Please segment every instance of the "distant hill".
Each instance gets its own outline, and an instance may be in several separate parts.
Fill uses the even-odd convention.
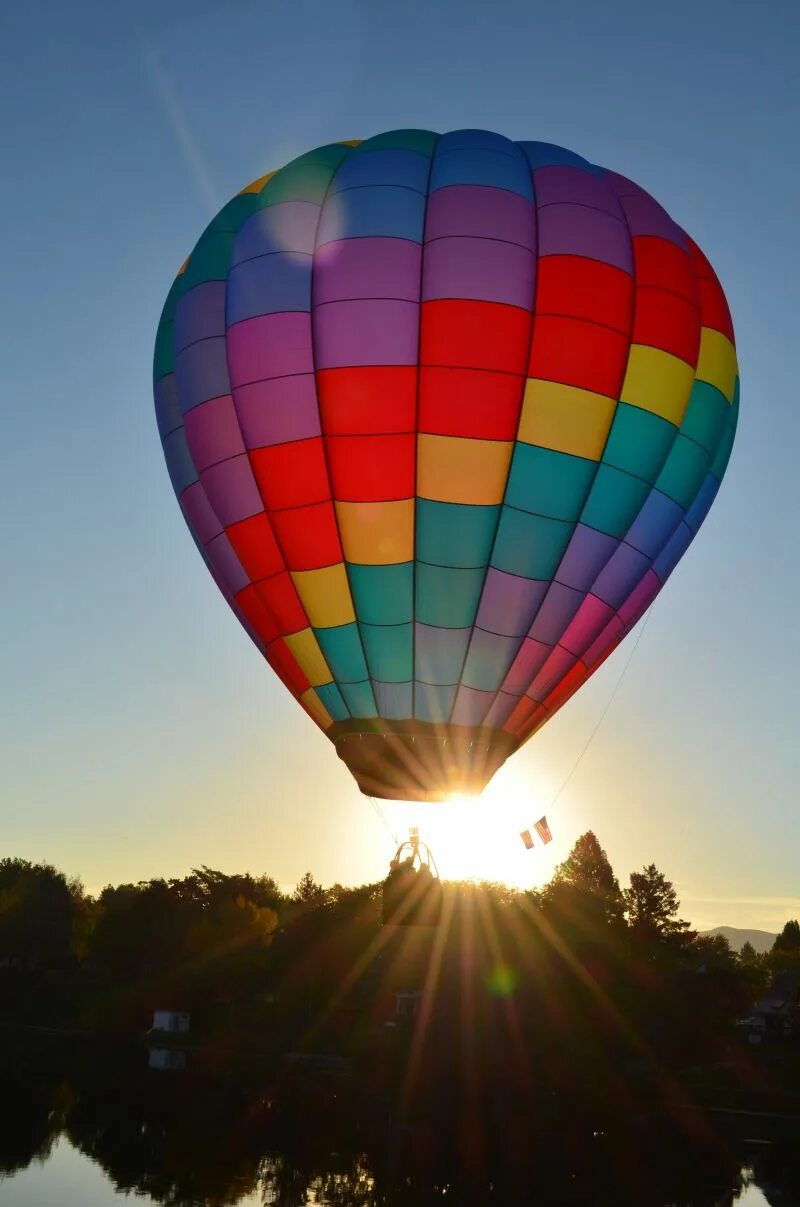
[[[754,929],[743,929],[727,926],[720,926],[701,933],[710,936],[722,935],[727,939],[732,949],[738,952],[746,942],[750,942],[758,954],[770,950],[777,936],[773,933]]]

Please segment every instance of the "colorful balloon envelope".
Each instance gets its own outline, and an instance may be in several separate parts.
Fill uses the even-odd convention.
[[[699,529],[718,491],[731,450],[738,413],[738,377],[732,323],[720,284],[702,251],[649,194],[628,179],[549,143],[514,142],[492,132],[400,130],[317,148],[244,188],[211,222],[177,276],[164,307],[154,352],[156,411],[167,464],[186,522],[219,588],[271,668],[330,739],[365,793],[384,798],[433,799],[480,791],[507,757],[563,705],[619,644],[651,604]]]

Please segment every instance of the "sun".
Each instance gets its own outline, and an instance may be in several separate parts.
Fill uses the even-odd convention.
[[[472,879],[498,881],[520,888],[536,887],[549,879],[560,852],[557,840],[544,848],[538,841],[533,851],[525,850],[519,832],[529,827],[545,812],[547,803],[537,786],[523,779],[514,768],[503,768],[480,796],[454,795],[444,802],[427,804],[382,802],[383,811],[394,832],[402,839],[406,837],[410,826],[418,826],[420,838],[431,847],[441,878],[451,880]]]

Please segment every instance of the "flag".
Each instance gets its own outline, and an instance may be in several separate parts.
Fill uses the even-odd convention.
[[[534,841],[529,830],[526,829],[521,832],[520,836],[524,844],[526,849],[531,850],[534,846]]]
[[[540,820],[536,822],[534,828],[544,844],[546,844],[552,841],[552,835],[545,816],[543,816]]]

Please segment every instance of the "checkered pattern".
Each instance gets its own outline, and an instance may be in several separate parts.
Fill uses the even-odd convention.
[[[718,490],[730,454],[739,408],[733,329],[723,292],[704,254],[649,195],[630,181],[558,147],[471,129],[438,135],[414,129],[318,148],[254,183],[229,202],[207,228],[170,289],[157,335],[154,378],[158,422],[172,482],[190,530],[219,587],[267,661],[315,721],[333,737],[344,726],[432,726],[435,732],[500,732],[519,745],[559,709],[620,642],[655,598],[699,528]]]

